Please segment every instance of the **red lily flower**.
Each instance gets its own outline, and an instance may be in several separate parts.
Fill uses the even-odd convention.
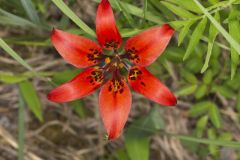
[[[86,69],[75,77],[75,78],[51,91],[48,95],[48,99],[55,102],[67,102],[87,96],[102,86],[99,96],[99,103],[101,116],[108,134],[109,139],[115,139],[119,137],[127,120],[131,105],[132,97],[127,82],[129,83],[133,90],[145,96],[151,100],[165,106],[174,106],[176,103],[176,98],[164,84],[163,84],[145,68],[152,63],[161,55],[168,44],[174,32],[174,31],[170,26],[166,24],[160,27],[159,26],[151,28],[127,40],[124,48],[125,52],[124,54],[118,54],[117,49],[121,46],[122,40],[116,25],[112,9],[108,0],[102,0],[97,9],[96,24],[97,40],[98,38],[99,45],[92,40],[55,29],[52,31],[51,40],[56,49],[65,60],[71,64],[77,67]],[[103,49],[114,51],[112,55],[107,55],[103,53]],[[125,74],[127,70],[127,75]]]

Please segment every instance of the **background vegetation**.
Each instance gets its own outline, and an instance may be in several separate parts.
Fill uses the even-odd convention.
[[[65,63],[52,46],[49,39],[50,32],[53,27],[92,38],[95,38],[95,12],[99,0],[0,0],[0,154],[0,160],[28,159],[33,160],[82,160],[101,159],[116,160],[145,160],[149,159],[160,160],[185,160],[212,159],[231,160],[240,159],[239,147],[240,129],[239,113],[240,109],[240,76],[239,65],[240,43],[240,0],[135,0],[111,0],[122,37],[126,38],[152,26],[168,23],[176,30],[175,35],[164,54],[149,69],[172,89],[178,98],[178,106],[171,108],[161,107],[137,94],[133,94],[133,103],[131,113],[124,134],[119,140],[112,142],[105,140],[105,132],[100,119],[97,104],[97,93],[86,98],[65,104],[50,103],[46,98],[47,94],[53,87],[69,80],[80,71]]]

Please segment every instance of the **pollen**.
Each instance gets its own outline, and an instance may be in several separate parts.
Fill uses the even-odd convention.
[[[141,75],[142,73],[139,69],[135,68],[134,68],[130,70],[129,75],[129,79],[131,80],[135,80],[138,79],[136,78],[141,79]]]
[[[108,64],[112,61],[111,60],[108,56],[106,59],[105,57],[105,63]]]
[[[121,62],[119,65],[119,68],[123,68],[124,66],[123,62],[122,64]]]

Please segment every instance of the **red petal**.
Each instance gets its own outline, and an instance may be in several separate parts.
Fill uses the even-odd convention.
[[[55,29],[53,29],[51,37],[51,40],[54,46],[63,58],[68,62],[73,65],[77,67],[84,68],[91,66],[97,63],[98,63],[98,59],[102,56],[101,55],[102,50],[100,46],[91,40],[84,37],[75,35]]]
[[[125,50],[130,60],[134,63],[140,66],[147,66],[152,63],[162,54],[169,42],[174,32],[174,30],[168,25],[166,24],[161,27],[154,27],[147,30],[127,40],[125,47]]]
[[[98,7],[97,11],[96,22],[96,27],[97,37],[100,45],[105,48],[108,49],[115,49],[120,47],[122,41],[121,36],[116,25],[116,24],[113,12],[110,4],[108,0],[102,0]]]
[[[90,94],[94,91],[99,88],[103,80],[102,70],[100,69],[89,68],[79,74],[74,78],[70,81],[54,89],[48,94],[48,98],[50,101],[59,102],[65,102],[70,101],[81,98]]]
[[[129,82],[133,89],[137,92],[145,96],[151,100],[156,102],[162,105],[168,106],[172,106],[176,105],[177,101],[175,97],[167,87],[157,79],[157,78],[144,68],[142,67],[134,66],[136,67],[131,68],[129,72],[128,79]]]
[[[130,90],[125,81],[119,81],[109,80],[102,88],[99,95],[99,103],[101,115],[102,118],[106,129],[109,136],[109,139],[115,139],[119,137],[126,122],[130,111],[131,106],[132,98]]]

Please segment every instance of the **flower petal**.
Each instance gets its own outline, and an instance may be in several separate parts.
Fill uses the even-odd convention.
[[[113,12],[110,4],[108,0],[102,0],[98,7],[97,11],[96,22],[96,27],[97,37],[100,45],[103,47],[107,49],[115,49],[120,47],[122,41],[121,36],[116,25],[116,24]]]
[[[74,78],[70,81],[54,89],[48,94],[48,98],[50,101],[59,102],[66,102],[81,98],[90,94],[94,91],[99,88],[103,80],[103,74],[102,69],[90,68],[87,69],[79,74]]]
[[[129,71],[128,80],[133,89],[134,90],[139,93],[145,96],[151,100],[156,102],[162,105],[168,106],[172,106],[176,105],[177,101],[175,97],[167,87],[162,83],[153,75],[146,69],[144,67],[134,66],[136,67],[132,67]]]
[[[126,41],[125,49],[127,56],[131,61],[137,65],[142,66],[147,66],[152,63],[162,54],[169,42],[174,32],[174,30],[168,25],[166,24],[160,27],[154,27],[147,30],[131,38]]]
[[[103,120],[106,129],[109,137],[109,139],[115,139],[119,137],[120,136],[128,117],[128,115],[130,111],[132,100],[132,98],[130,90],[128,86],[124,80],[113,80],[111,79],[103,86],[100,92],[99,97],[99,103],[101,116]]]
[[[85,68],[93,65],[97,63],[101,57],[102,50],[100,46],[98,44],[91,40],[81,36],[79,36],[62,31],[57,29],[53,29],[51,36],[51,40],[54,46],[60,54],[66,61],[75,66],[81,68]]]

